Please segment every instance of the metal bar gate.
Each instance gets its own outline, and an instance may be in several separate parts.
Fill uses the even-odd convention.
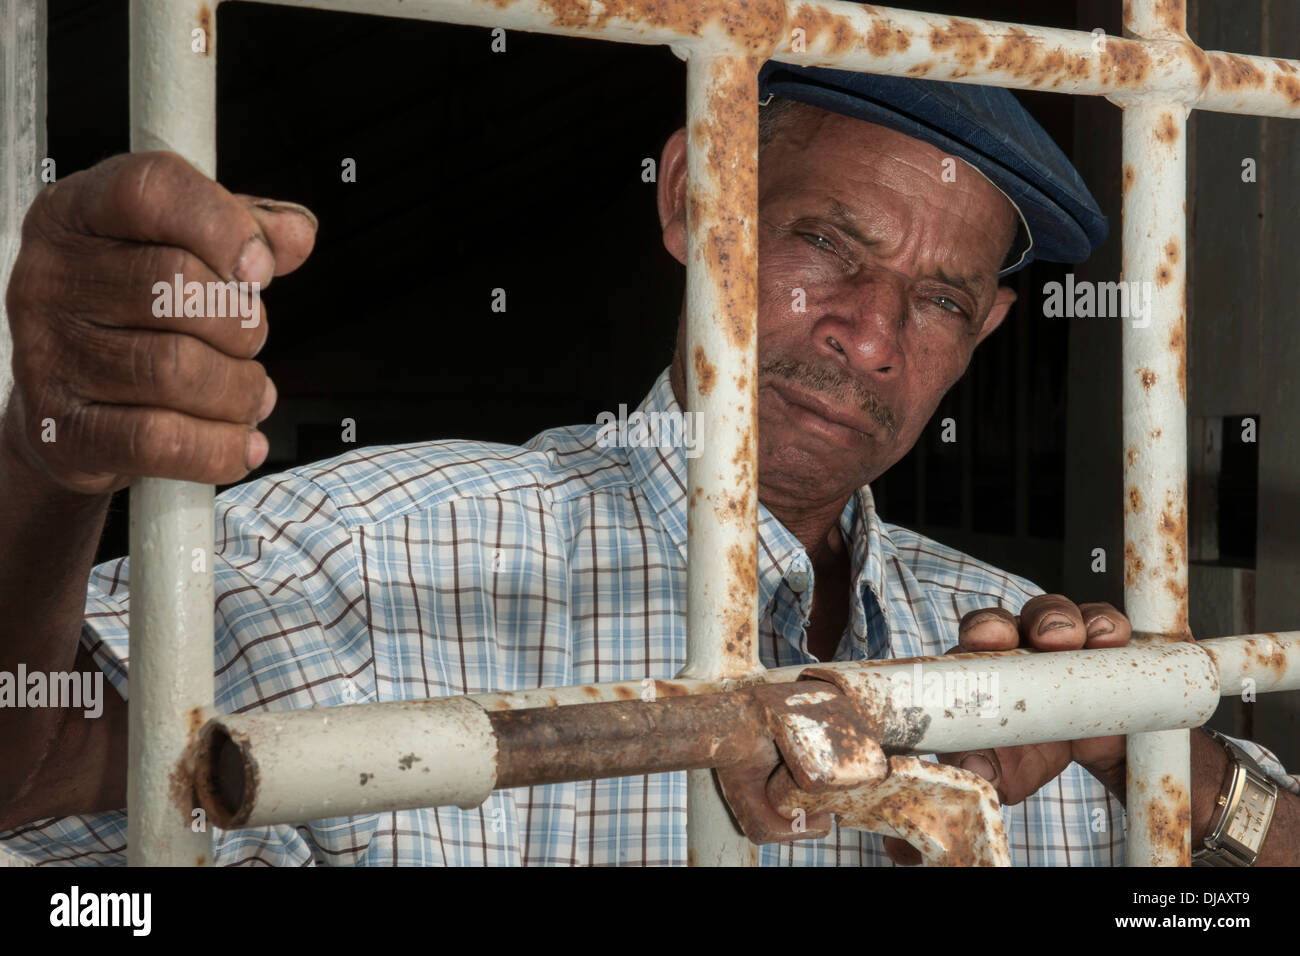
[[[212,859],[211,834],[192,830],[190,795],[178,796],[173,774],[194,775],[200,738],[209,773],[198,775],[202,802],[218,825],[255,826],[354,812],[482,802],[495,787],[688,768],[689,858],[694,865],[756,864],[756,847],[737,831],[712,776],[749,718],[743,690],[797,678],[802,667],[765,672],[757,657],[756,493],[757,70],[766,59],[878,73],[1105,97],[1123,109],[1123,275],[1152,281],[1155,292],[1149,326],[1123,332],[1125,480],[1150,506],[1125,510],[1126,610],[1137,636],[1132,648],[1037,655],[1013,652],[980,663],[1023,687],[1028,706],[1018,720],[937,721],[907,744],[917,754],[1078,737],[1086,714],[1090,733],[1129,733],[1128,863],[1188,866],[1190,857],[1189,728],[1208,720],[1220,695],[1237,693],[1248,676],[1260,692],[1300,688],[1300,631],[1193,642],[1188,625],[1186,493],[1185,272],[1186,118],[1192,108],[1300,119],[1300,62],[1203,51],[1187,37],[1184,0],[1125,0],[1123,38],[819,0],[701,0],[691,3],[518,0],[277,0],[290,5],[669,46],[686,62],[689,147],[688,406],[704,413],[706,432],[689,470],[688,660],[677,681],[661,682],[655,703],[642,702],[638,684],[615,684],[238,716],[214,713],[212,571],[191,572],[193,550],[213,548],[213,487],[146,478],[133,486],[131,537],[129,855],[131,864],[203,865]],[[210,176],[215,174],[215,0],[131,0],[131,149],[174,149]],[[357,789],[357,773],[330,769],[378,738],[403,749],[414,736],[432,772],[403,790]],[[543,775],[513,745],[540,713],[551,755]],[[819,670],[887,681],[897,661],[829,665]],[[695,747],[684,728],[712,728],[709,747]],[[632,743],[612,737],[620,726],[648,731]],[[960,657],[924,661],[935,668],[966,667]],[[191,52],[194,31],[202,31],[208,56]],[[654,724],[637,724],[637,708],[654,708]],[[1073,677],[1052,687],[1067,656]],[[884,715],[883,733],[903,732]]]

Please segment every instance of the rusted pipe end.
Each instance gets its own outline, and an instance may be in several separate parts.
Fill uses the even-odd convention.
[[[238,828],[247,822],[254,804],[259,776],[256,763],[245,741],[234,738],[220,724],[208,728],[201,738],[196,762],[195,785],[199,801],[213,823],[224,829]]]

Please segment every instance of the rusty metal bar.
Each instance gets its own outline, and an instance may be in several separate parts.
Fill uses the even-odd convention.
[[[757,71],[762,59],[694,55],[687,62],[688,181],[687,185],[686,406],[701,415],[700,455],[688,460],[687,661],[679,676],[700,679],[744,679],[762,672],[757,646],[757,428],[756,405],[757,307]],[[688,781],[688,856],[695,865],[757,865],[754,847],[731,821],[710,769],[696,769]]]
[[[763,717],[753,701],[763,688],[720,682],[661,682],[672,695],[639,697],[632,682],[582,687],[580,699],[538,691],[216,717],[204,730],[200,772],[202,803],[220,826],[261,826],[356,812],[481,802],[492,789],[633,774],[734,766],[746,760],[765,736]],[[1200,726],[1216,710],[1219,692],[1216,661],[1223,660],[1237,674],[1270,674],[1274,690],[1300,688],[1300,632],[1089,651],[952,655],[927,659],[849,662],[815,668],[782,668],[765,674],[771,683],[787,683],[808,671],[808,690],[834,690],[826,678],[856,701],[878,729],[882,750],[892,754],[918,754]]]
[[[1122,323],[1124,468],[1125,608],[1134,629],[1192,640],[1188,620],[1186,363],[1186,107],[1179,99],[1144,97],[1112,100],[1123,106],[1123,268],[1121,276],[1147,303],[1144,318]],[[1190,738],[1185,730],[1129,735],[1127,745],[1127,864],[1190,866]],[[1156,0],[1133,0],[1125,6],[1125,31],[1171,43],[1186,42],[1184,10],[1157,9]]]
[[[665,45],[712,54],[739,53],[765,56],[781,26],[785,8],[784,0],[749,0],[742,5],[729,0],[694,0],[690,4],[666,5],[646,2],[557,4],[546,0],[516,0],[508,4],[478,0],[270,0],[278,5],[367,14],[607,40],[622,43]]]
[[[1135,12],[1143,28],[1135,39],[828,0],[754,0],[742,7],[724,0],[708,0],[682,7],[582,4],[559,6],[539,0],[525,0],[505,6],[474,0],[271,0],[281,5],[363,13],[644,44],[665,44],[710,55],[732,52],[796,63],[885,74],[1085,95],[1113,95],[1133,91],[1165,94],[1197,108],[1254,115],[1300,118],[1300,61],[1201,50],[1185,35],[1185,10],[1181,1],[1154,4],[1150,15]]]

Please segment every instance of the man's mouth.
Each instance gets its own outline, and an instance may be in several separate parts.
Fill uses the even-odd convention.
[[[768,387],[789,418],[815,434],[840,444],[860,445],[867,440],[873,438],[876,425],[861,413],[835,406],[816,395],[786,381],[772,381],[759,388]]]

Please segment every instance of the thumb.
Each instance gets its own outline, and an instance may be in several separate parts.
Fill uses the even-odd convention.
[[[274,275],[278,276],[290,273],[299,267],[308,257],[313,249],[319,222],[315,215],[306,207],[296,203],[236,193],[234,197],[243,202],[260,226],[275,260]]]

